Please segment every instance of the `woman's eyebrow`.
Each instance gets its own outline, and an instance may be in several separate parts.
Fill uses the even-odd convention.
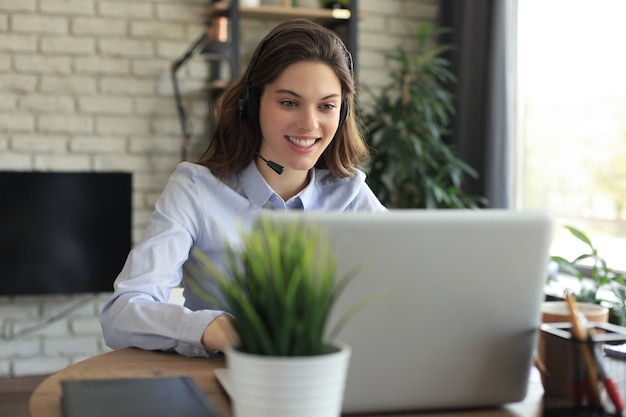
[[[275,91],[275,93],[288,94],[292,95],[298,98],[302,98],[303,97],[294,91],[287,89],[279,89]],[[334,94],[331,94],[321,98],[320,100],[326,100],[332,98],[340,97],[341,95],[336,93],[332,93]]]

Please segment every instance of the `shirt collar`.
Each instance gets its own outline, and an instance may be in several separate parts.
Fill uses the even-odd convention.
[[[309,181],[306,187],[294,198],[298,197],[301,201],[303,209],[307,209],[311,202],[315,198],[315,194],[316,186],[315,188],[316,174],[316,169],[314,168],[309,171]]]
[[[238,176],[241,187],[243,192],[249,201],[251,208],[257,209],[265,206],[273,195],[280,200],[283,201],[266,182],[260,173],[254,161],[252,161],[249,165],[240,172]],[[299,193],[290,200],[290,203],[298,198],[302,204],[302,208],[307,209],[311,202],[315,197],[315,193],[316,169],[314,168],[309,171],[309,181],[306,187]]]
[[[258,170],[254,161],[254,159],[249,165],[240,172],[238,176],[241,187],[246,197],[248,198],[251,208],[256,209],[263,207],[268,201],[273,194],[275,194],[271,187],[266,182]]]

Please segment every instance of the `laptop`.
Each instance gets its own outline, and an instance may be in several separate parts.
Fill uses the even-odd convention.
[[[540,318],[540,309],[547,272],[552,224],[551,216],[545,212],[520,212],[500,210],[425,210],[411,209],[385,213],[343,212],[269,212],[276,222],[288,222],[306,219],[328,230],[338,259],[338,268],[340,275],[356,266],[363,268],[337,301],[331,320],[331,327],[345,311],[364,299],[373,298],[339,333],[338,338],[352,348],[343,407],[343,413],[391,412],[452,409],[496,406],[523,400],[526,395]]]

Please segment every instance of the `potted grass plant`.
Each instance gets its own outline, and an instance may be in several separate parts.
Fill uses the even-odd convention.
[[[359,306],[355,306],[332,330],[326,328],[334,304],[343,289],[358,272],[355,268],[342,277],[336,277],[336,261],[327,232],[299,221],[287,224],[273,222],[266,216],[256,223],[251,232],[242,235],[241,246],[226,245],[225,264],[220,269],[204,254],[194,249],[186,266],[186,281],[192,290],[209,301],[216,302],[216,297],[202,290],[201,280],[212,279],[221,293],[225,310],[232,312],[239,341],[227,354],[234,409],[236,417],[291,416],[340,416],[351,348],[334,340],[335,335]]]

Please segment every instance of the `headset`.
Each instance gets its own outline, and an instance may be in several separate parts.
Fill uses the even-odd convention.
[[[259,121],[260,94],[259,90],[251,88],[251,76],[256,65],[257,61],[268,43],[272,41],[275,37],[287,30],[295,28],[311,28],[308,25],[295,23],[287,25],[277,30],[273,33],[267,36],[260,44],[255,54],[252,58],[246,72],[245,81],[246,91],[245,98],[239,100],[239,104],[240,120],[255,121]],[[349,112],[349,102],[345,97],[341,104],[339,122],[339,128],[345,121]],[[350,73],[354,80],[354,72],[352,55],[338,35],[337,39],[343,47],[348,64]]]

